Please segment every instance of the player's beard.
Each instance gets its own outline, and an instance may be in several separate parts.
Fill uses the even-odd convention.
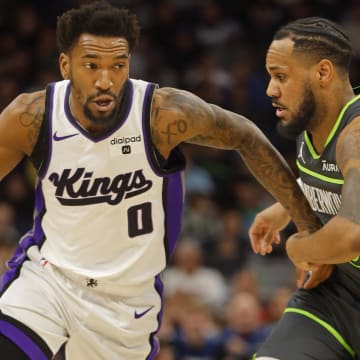
[[[313,92],[307,83],[304,90],[303,101],[299,107],[299,112],[293,117],[294,118],[286,123],[279,121],[277,124],[277,129],[280,135],[286,138],[291,139],[295,139],[299,135],[305,130],[307,129],[311,121],[314,117],[316,106],[315,98]]]
[[[98,91],[95,95],[91,95],[87,97],[85,104],[83,106],[83,112],[87,119],[95,125],[100,125],[104,127],[104,129],[111,128],[117,123],[118,119],[118,115],[120,111],[122,99],[123,97],[124,89],[123,87],[117,95],[109,90],[103,91]],[[97,97],[103,95],[107,95],[112,97],[115,102],[115,106],[113,110],[108,114],[100,115],[102,114],[95,114],[90,110],[89,104]],[[72,88],[77,89],[71,72],[70,77],[70,83]]]
[[[83,106],[83,111],[86,118],[96,125],[102,125],[105,127],[110,127],[116,124],[118,117],[120,106],[122,95],[122,91],[117,95],[109,91],[99,91],[97,94],[89,96]],[[110,113],[106,114],[95,114],[90,110],[89,104],[97,97],[102,95],[107,95],[113,97],[115,103],[115,107]]]

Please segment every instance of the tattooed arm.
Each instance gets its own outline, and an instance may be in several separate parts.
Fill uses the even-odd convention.
[[[187,142],[216,148],[237,150],[249,169],[256,178],[289,212],[299,230],[314,230],[318,228],[318,220],[309,206],[288,165],[259,129],[250,121],[242,116],[205,102],[191,93],[171,88],[163,88],[156,91],[153,102],[151,123],[153,143],[166,159],[173,148],[183,142]]]
[[[319,230],[309,235],[296,234],[289,238],[287,242],[287,251],[290,258],[297,264],[306,268],[306,262],[335,264],[343,263],[351,260],[360,255],[360,117],[357,117],[344,129],[338,140],[336,152],[337,163],[344,177],[344,184],[342,190],[342,202],[338,214]]]
[[[24,156],[29,156],[32,152],[38,136],[43,116],[45,105],[45,91],[20,95],[7,106],[0,115],[0,179],[2,179],[21,161]]]

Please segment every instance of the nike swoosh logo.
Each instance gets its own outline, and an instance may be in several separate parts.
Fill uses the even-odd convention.
[[[135,309],[134,315],[135,319],[137,319],[142,317],[148,313],[154,306],[152,306],[148,308],[142,312],[138,313]]]
[[[67,139],[73,137],[77,135],[79,135],[79,133],[71,134],[62,136],[58,136],[56,131],[53,136],[54,141],[59,141]]]

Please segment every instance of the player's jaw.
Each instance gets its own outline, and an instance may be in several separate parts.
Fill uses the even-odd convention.
[[[92,123],[100,125],[102,124],[107,125],[111,125],[108,123],[114,123],[119,109],[121,96],[118,96],[112,92],[106,91],[89,96],[83,106],[83,110],[85,115]]]
[[[305,130],[308,129],[309,125],[313,119],[315,115],[316,105],[315,98],[313,92],[309,86],[305,86],[303,97],[303,101],[299,105],[296,110],[292,111],[290,107],[280,102],[275,98],[273,98],[272,103],[276,110],[276,114],[280,120],[277,125],[277,129],[280,134],[281,135],[287,138],[294,139]]]

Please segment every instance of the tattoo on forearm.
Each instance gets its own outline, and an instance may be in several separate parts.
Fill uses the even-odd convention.
[[[241,154],[245,162],[259,182],[279,201],[288,209],[299,230],[308,230],[312,231],[317,230],[320,226],[320,222],[310,207],[300,188],[294,184],[295,179],[290,169],[285,161],[279,161],[277,153],[271,144],[267,140],[259,141],[259,135],[256,129],[242,138]]]

